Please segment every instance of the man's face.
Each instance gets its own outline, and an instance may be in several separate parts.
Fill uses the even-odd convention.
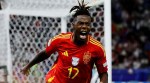
[[[86,41],[89,33],[90,31],[91,20],[90,16],[84,15],[80,15],[76,17],[73,23],[74,32],[75,36],[76,39],[80,41]]]

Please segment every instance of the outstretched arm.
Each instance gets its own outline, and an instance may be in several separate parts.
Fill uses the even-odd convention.
[[[21,71],[23,74],[27,74],[29,69],[34,65],[48,58],[50,56],[47,55],[45,50],[42,51],[36,55],[36,57],[24,67]]]
[[[100,83],[108,83],[108,75],[106,71],[105,73],[101,73],[100,76]]]

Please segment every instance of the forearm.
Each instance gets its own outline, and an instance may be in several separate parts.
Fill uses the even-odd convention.
[[[34,59],[29,63],[28,62],[27,68],[29,69],[34,65],[48,58],[49,57],[46,53],[44,49],[43,51],[42,51],[36,55]]]
[[[100,76],[100,83],[108,83],[108,74],[106,73],[101,73]]]

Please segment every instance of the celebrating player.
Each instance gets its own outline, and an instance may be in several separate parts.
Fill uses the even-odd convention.
[[[73,16],[74,18],[72,23],[74,31],[69,33],[62,33],[54,37],[48,41],[47,46],[45,49],[38,54],[37,55],[30,63],[25,66],[22,70],[22,71],[25,75],[31,67],[36,64],[50,57],[51,54],[55,52],[58,52],[59,55],[58,55],[57,59],[54,64],[50,71],[47,74],[45,80],[46,78],[46,83],[90,83],[92,75],[92,69],[94,64],[95,64],[99,74],[100,80],[100,82],[105,83],[109,82],[108,81],[107,68],[106,57],[104,49],[100,42],[95,39],[89,35],[90,30],[91,18],[89,11],[88,12],[89,7],[84,4],[84,0],[80,3],[79,2],[79,6],[74,6],[70,11],[70,12],[75,11],[75,12]]]

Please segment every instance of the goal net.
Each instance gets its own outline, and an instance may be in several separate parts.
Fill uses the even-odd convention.
[[[12,69],[8,69],[9,73],[9,80],[10,80],[14,83],[44,83],[45,81],[44,77],[45,75],[50,69],[57,57],[57,53],[52,54],[52,55],[49,59],[42,62],[37,65],[34,65],[31,69],[29,76],[26,76],[21,73],[20,72],[21,68],[24,66],[35,57],[35,55],[45,48],[47,41],[54,36],[62,32],[68,32],[72,31],[72,27],[70,23],[71,21],[72,23],[72,18],[69,14],[69,9],[73,6],[77,4],[77,0],[6,0],[8,7],[8,8],[4,9],[7,11],[4,11],[4,15],[8,15],[7,23],[3,24],[2,20],[0,20],[0,24],[1,29],[0,38],[1,42],[0,43],[1,47],[0,48],[0,64],[5,65],[7,65],[7,68],[11,68]],[[87,2],[92,3],[91,6],[90,13],[93,18],[92,28],[91,31],[91,35],[101,42],[103,42],[104,32],[104,13],[103,0],[99,1],[100,0],[84,0]],[[93,72],[93,76],[94,78],[91,83],[97,83],[97,76],[94,77],[96,71],[94,69]],[[0,13],[0,19],[5,19],[2,13],[1,15]],[[11,56],[10,63],[7,59]],[[6,50],[10,49],[10,54],[7,54],[9,51]],[[7,37],[7,33],[8,31],[8,35]],[[8,61],[7,63],[5,62]]]

